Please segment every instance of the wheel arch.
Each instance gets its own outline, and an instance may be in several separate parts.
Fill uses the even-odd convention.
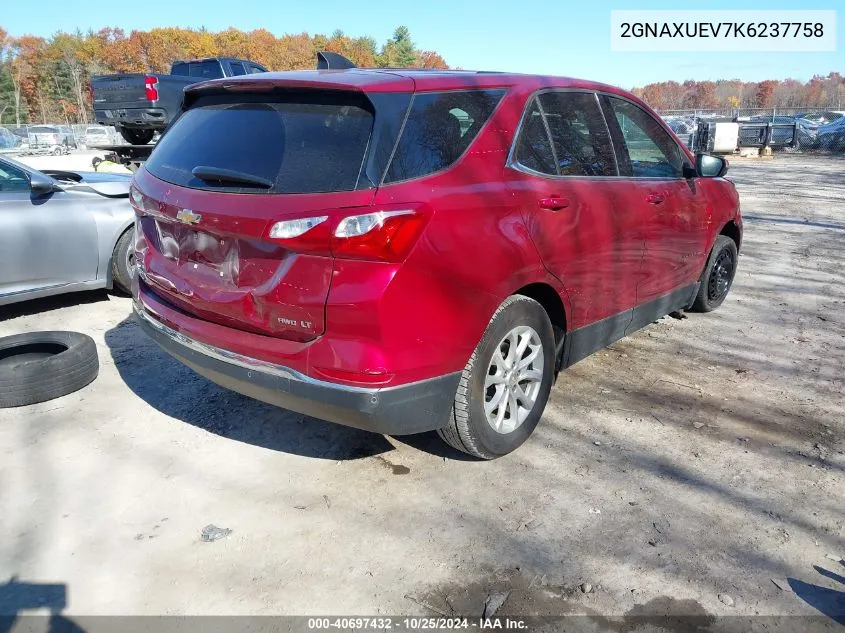
[[[134,229],[134,218],[126,224],[121,226],[119,230],[115,232],[115,235],[111,243],[111,247],[105,267],[106,275],[106,287],[108,290],[112,290],[114,286],[113,279],[113,266],[116,248],[119,242],[125,234]]]
[[[742,235],[740,228],[734,220],[730,220],[719,230],[719,235],[723,235],[732,239],[735,243],[738,251],[740,250]]]

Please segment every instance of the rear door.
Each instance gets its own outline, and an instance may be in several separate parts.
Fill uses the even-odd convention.
[[[657,119],[632,101],[613,96],[602,96],[607,117],[613,135],[621,174],[628,184],[630,206],[637,209],[645,242],[641,281],[637,288],[637,303],[644,306],[639,322],[631,326],[636,327],[678,307],[679,295],[689,294],[689,286],[699,278],[711,229],[712,219],[705,197],[694,178],[685,178],[684,167],[687,162],[686,155]]]
[[[324,332],[324,312],[333,270],[327,219],[340,209],[370,206],[376,188],[363,172],[374,123],[374,107],[362,92],[293,90],[275,95],[238,93],[202,96],[172,125],[134,181],[144,196],[135,195],[134,201],[148,249],[142,256],[146,288],[190,314],[228,326],[299,341],[311,340]],[[275,223],[311,218],[323,219],[310,228],[286,225],[286,238],[270,235]]]
[[[571,304],[570,329],[582,331],[572,339],[570,362],[574,362],[607,343],[622,336],[632,315],[643,247],[639,210],[627,203],[627,183],[619,180],[611,140],[595,93],[582,91],[546,91],[529,103],[507,171],[512,193],[522,207],[530,234],[547,269],[565,285]]]

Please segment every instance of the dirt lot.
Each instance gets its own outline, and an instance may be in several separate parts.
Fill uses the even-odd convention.
[[[178,364],[143,336],[130,317],[130,300],[99,292],[0,308],[0,335],[43,329],[73,329],[93,335],[100,350],[101,376],[85,390],[51,402],[0,412],[0,586],[11,578],[36,585],[25,591],[0,591],[0,614],[49,603],[55,591],[66,592],[66,614],[480,614],[490,592],[510,592],[499,613],[619,614],[670,611],[691,614],[845,614],[845,566],[826,555],[845,555],[845,373],[845,160],[778,156],[773,162],[735,161],[730,171],[741,192],[747,231],[733,293],[717,313],[663,319],[561,374],[536,435],[519,452],[491,463],[469,461],[442,446],[435,435],[388,439],[292,414],[223,390]],[[200,532],[209,523],[234,530],[227,539],[201,543]]]

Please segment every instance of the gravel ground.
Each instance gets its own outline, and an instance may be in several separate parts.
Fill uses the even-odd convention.
[[[130,317],[130,299],[102,293],[82,294],[0,308],[0,336],[43,329],[75,329],[95,337],[102,366],[97,380],[81,391],[50,402],[0,412],[0,613],[13,613],[67,599],[63,614],[481,614],[490,593],[507,595],[499,613],[577,614],[824,615],[845,619],[845,544],[845,404],[842,369],[845,356],[845,159],[780,156],[771,161],[733,161],[730,174],[740,189],[747,230],[733,293],[714,314],[663,319],[562,373],[534,438],[514,454],[490,463],[471,461],[443,446],[433,434],[400,438],[372,435],[280,410],[221,389],[177,363],[144,337]],[[200,541],[200,531],[210,522],[233,532],[213,544]],[[2,585],[13,578],[27,588]]]

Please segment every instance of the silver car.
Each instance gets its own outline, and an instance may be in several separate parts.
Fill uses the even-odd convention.
[[[128,199],[130,176],[122,174],[47,170],[42,173],[7,157],[0,157],[0,306],[28,299],[75,291],[115,287],[126,292],[130,290],[134,260],[133,238],[134,214]]]

